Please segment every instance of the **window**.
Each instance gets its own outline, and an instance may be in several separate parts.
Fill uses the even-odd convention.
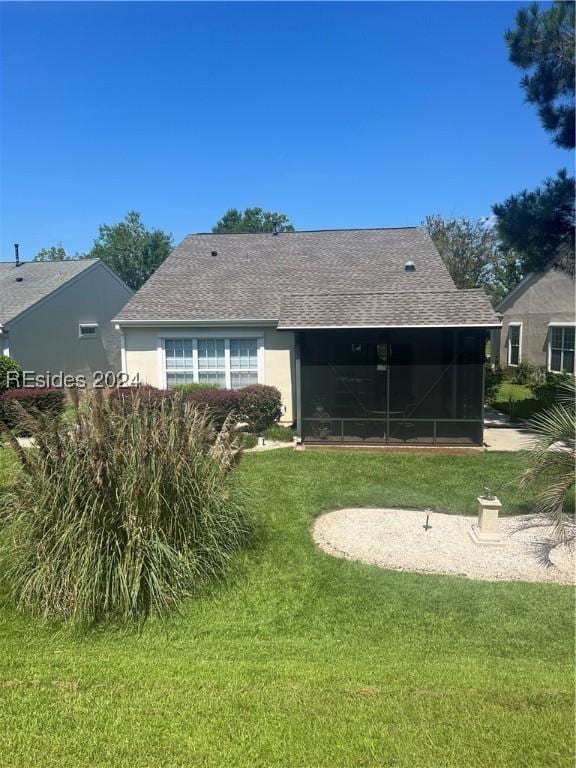
[[[177,384],[193,383],[194,379],[193,350],[193,344],[192,339],[165,339],[165,354],[167,386],[171,387]]]
[[[508,366],[516,366],[519,364],[521,357],[521,330],[522,326],[519,322],[518,324],[510,324],[508,331]]]
[[[550,371],[559,373],[563,372],[574,373],[575,328],[572,326],[550,326],[549,331],[549,344],[548,367]]]
[[[230,368],[231,388],[237,388],[258,383],[257,339],[230,339]]]
[[[194,382],[219,385],[219,387],[238,388],[257,383],[259,379],[258,370],[258,338],[227,338],[211,337],[209,338],[168,338],[164,340],[164,355],[167,387]]]
[[[97,336],[98,328],[98,323],[79,323],[79,338],[94,338]]]

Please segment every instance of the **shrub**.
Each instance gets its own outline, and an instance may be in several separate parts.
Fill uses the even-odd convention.
[[[185,395],[201,390],[212,389],[217,389],[219,385],[215,384],[207,383],[194,382],[192,383],[174,385],[171,390],[179,393]]]
[[[489,402],[494,401],[497,395],[504,376],[502,369],[498,363],[493,364],[488,361],[485,364],[485,374],[484,387],[485,399]]]
[[[511,369],[511,381],[516,384],[526,385],[531,388],[543,382],[545,375],[545,370],[542,366],[538,366],[522,360],[515,368]]]
[[[163,401],[173,399],[176,395],[175,391],[158,389],[150,385],[137,385],[139,386],[119,387],[109,390],[109,400],[111,407],[118,411],[126,413],[136,407],[141,410],[159,409]]]
[[[49,427],[38,421],[34,430],[35,448],[23,450],[12,437],[13,447],[24,469],[0,499],[0,511],[7,526],[0,551],[10,599],[20,608],[28,609],[44,617],[54,616],[90,623],[105,619],[140,620],[151,614],[163,615],[216,576],[223,573],[240,547],[249,539],[251,529],[232,469],[235,448],[229,423],[217,434],[206,415],[181,398],[160,401],[159,409],[140,409],[138,405],[126,412],[118,411],[100,390],[87,395],[88,403],[75,404],[75,429]]]
[[[534,396],[540,401],[545,408],[549,408],[559,401],[563,390],[570,386],[574,381],[574,377],[567,373],[561,373],[546,372],[542,382],[532,387]]]
[[[239,420],[241,415],[240,398],[239,390],[212,388],[208,389],[201,389],[194,391],[187,395],[187,400],[197,406],[202,406],[207,410],[217,427],[221,426],[227,418],[233,415]]]
[[[13,359],[7,356],[1,355],[0,358],[0,391],[12,387],[21,387],[23,372],[22,367]],[[8,382],[8,374],[10,371],[13,375],[10,382]],[[15,377],[16,381],[12,381]]]
[[[26,435],[30,433],[30,417],[40,414],[44,414],[50,417],[59,417],[63,414],[66,403],[65,390],[56,388],[18,388],[18,389],[5,389],[0,396],[0,423],[9,429],[14,429],[20,435]],[[21,408],[14,405],[17,401]]]
[[[245,449],[249,449],[255,447],[258,442],[257,436],[251,433],[239,432],[237,436],[240,446]]]
[[[274,425],[282,415],[281,396],[280,391],[275,387],[259,384],[246,386],[240,390],[240,409],[243,419],[248,423],[248,430],[259,433]]]
[[[291,427],[286,427],[277,425],[267,429],[264,434],[267,439],[282,442],[292,442],[295,435],[295,430]]]

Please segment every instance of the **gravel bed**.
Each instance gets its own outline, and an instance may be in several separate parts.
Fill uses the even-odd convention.
[[[571,584],[576,582],[576,563],[574,550],[564,546],[553,547],[549,554],[552,564],[547,566],[542,563],[542,553],[551,547],[551,530],[545,522],[534,515],[501,518],[499,522],[502,538],[499,546],[479,546],[471,540],[470,531],[477,517],[434,513],[430,515],[430,529],[425,529],[426,513],[422,511],[366,508],[350,508],[328,512],[316,518],[311,527],[311,534],[319,548],[331,555],[364,562],[388,569],[452,575],[486,581],[509,580],[552,582]]]

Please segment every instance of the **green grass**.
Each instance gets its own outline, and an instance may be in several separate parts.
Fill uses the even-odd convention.
[[[495,408],[510,415],[514,421],[529,419],[536,413],[543,409],[543,405],[539,400],[535,398],[533,392],[528,386],[520,384],[516,384],[508,380],[504,380],[501,385],[499,391],[495,400],[492,404]]]
[[[165,768],[352,768],[359,766],[406,768],[537,768],[573,765],[573,597],[571,588],[549,584],[472,582],[466,579],[393,572],[330,557],[316,550],[307,532],[311,519],[323,510],[346,505],[386,505],[472,512],[482,482],[496,488],[508,513],[522,512],[530,508],[530,496],[516,489],[521,455],[491,453],[462,456],[295,452],[282,450],[244,456],[239,470],[261,528],[260,543],[239,561],[234,577],[165,625],[150,621],[141,633],[106,630],[80,635],[57,625],[39,625],[4,608],[0,613],[0,753],[2,766]]]

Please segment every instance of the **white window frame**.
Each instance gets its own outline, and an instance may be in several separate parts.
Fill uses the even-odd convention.
[[[257,382],[261,384],[265,383],[264,368],[264,334],[260,331],[250,331],[250,329],[235,331],[205,331],[202,327],[192,332],[168,332],[157,335],[157,347],[158,365],[160,373],[160,381],[164,389],[168,389],[165,347],[165,339],[187,339],[192,340],[193,348],[193,356],[192,375],[194,383],[199,381],[198,352],[198,339],[222,338],[225,342],[225,385],[226,389],[231,389],[230,346],[230,339],[257,339]]]
[[[511,322],[508,326],[508,337],[507,341],[508,353],[508,367],[517,367],[522,360],[522,333],[523,331],[522,322]],[[512,347],[510,331],[511,327],[515,327],[519,328],[518,356],[518,363],[511,363],[512,351]]]
[[[92,323],[79,323],[78,330],[79,338],[84,339],[96,339],[99,335],[98,331],[99,329],[99,324],[94,322]],[[92,328],[96,329],[94,334],[83,334],[82,331],[83,328]]]
[[[554,373],[561,373],[564,359],[564,328],[572,328],[576,327],[576,322],[564,321],[566,322],[552,322],[548,324],[547,353],[547,371]],[[551,368],[552,357],[552,336],[551,329],[554,328],[563,328],[561,355],[561,369],[559,372]],[[575,366],[572,372],[573,375],[576,371],[576,353],[575,355]]]

